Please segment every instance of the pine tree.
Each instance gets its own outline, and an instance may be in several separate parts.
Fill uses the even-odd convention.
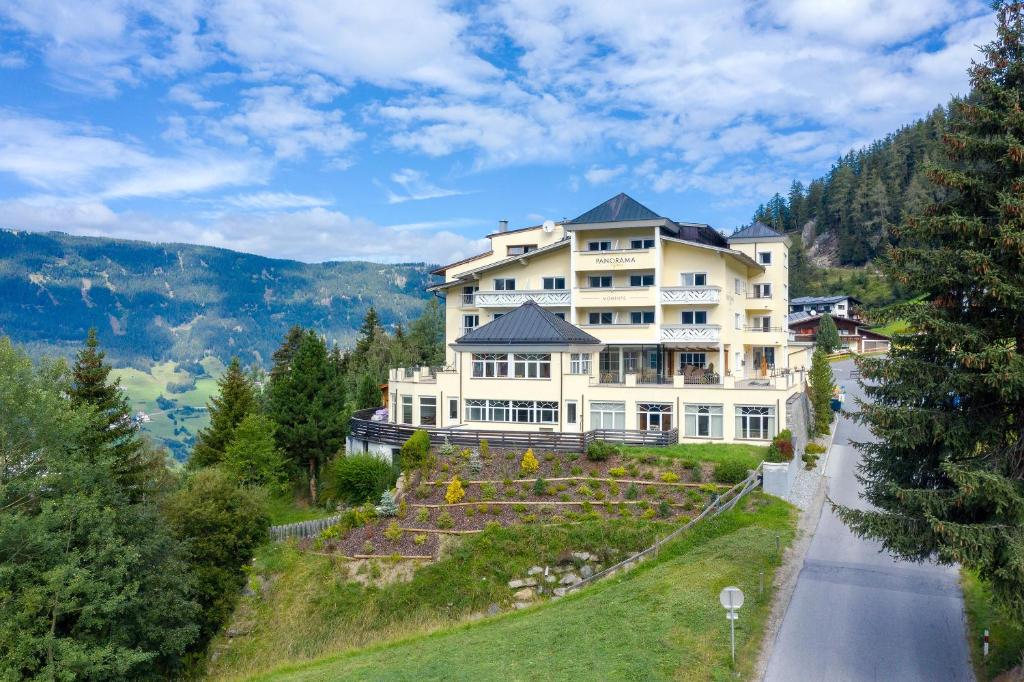
[[[377,335],[378,331],[381,327],[377,313],[372,305],[367,311],[359,331],[353,354],[358,358],[365,356]]]
[[[348,414],[345,403],[346,395],[343,377],[336,363],[331,361],[325,342],[314,331],[306,331],[287,369],[273,373],[270,385],[270,416],[278,426],[277,439],[286,456],[298,470],[306,469],[309,480],[310,498],[315,502],[317,498],[317,480],[321,466],[342,449],[347,431]]]
[[[121,389],[119,380],[110,381],[111,366],[105,362],[105,353],[99,349],[99,344],[95,328],[89,328],[85,346],[78,352],[72,372],[72,381],[68,391],[72,404],[77,407],[86,406],[93,408],[97,423],[95,428],[89,431],[89,448],[109,450],[117,465],[117,474],[122,484],[133,489],[144,484],[147,470],[152,468],[152,458],[140,436],[138,426],[133,420],[126,395]]]
[[[364,409],[378,407],[382,402],[380,386],[373,375],[366,373],[360,378],[355,399],[355,409]]]
[[[876,539],[897,556],[917,560],[932,558],[972,569],[991,585],[997,601],[1018,618],[1024,618],[1024,341],[1024,120],[1020,114],[1024,97],[1024,4],[1015,1],[997,8],[997,39],[982,48],[983,59],[971,64],[971,97],[954,102],[955,116],[943,142],[947,162],[930,164],[927,177],[946,194],[922,212],[906,219],[899,229],[900,245],[892,251],[888,272],[907,286],[927,293],[924,303],[899,306],[888,315],[904,317],[916,333],[899,337],[888,357],[860,360],[868,401],[861,405],[860,418],[878,439],[862,445],[865,496],[875,509],[837,508],[842,518],[861,536]]]
[[[241,420],[235,429],[223,455],[223,466],[240,483],[246,485],[267,486],[276,493],[286,479],[286,462],[275,440],[276,425],[266,416],[256,413],[250,413]]]
[[[821,316],[815,340],[817,348],[822,350],[826,354],[830,354],[836,351],[841,345],[838,330],[833,319],[829,313]]]
[[[212,398],[208,405],[210,425],[200,431],[189,464],[194,468],[209,466],[220,462],[238,424],[249,414],[259,411],[260,404],[255,387],[250,377],[242,370],[238,358],[234,356],[225,372],[218,381],[218,394]]]
[[[271,371],[271,378],[274,378],[275,373],[286,371],[290,366],[292,358],[297,351],[306,331],[300,325],[294,325],[289,329],[284,340],[281,345],[272,355],[273,365]]]
[[[831,407],[831,400],[835,386],[830,363],[828,357],[820,348],[813,353],[811,368],[809,374],[809,395],[813,413],[813,423],[809,429],[809,435],[813,436],[827,433],[833,418]]]

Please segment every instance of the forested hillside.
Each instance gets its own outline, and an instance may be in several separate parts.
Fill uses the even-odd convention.
[[[874,299],[878,303],[905,298],[913,293],[893,289],[892,283],[880,282],[870,263],[896,241],[892,229],[908,215],[921,209],[935,198],[938,191],[925,176],[924,168],[929,159],[945,158],[940,140],[949,123],[950,110],[939,106],[930,115],[838,160],[826,175],[807,184],[794,180],[786,197],[778,194],[757,209],[753,218],[789,234],[794,241],[791,289],[793,296],[845,292]],[[823,273],[822,268],[867,268]]]
[[[81,344],[89,327],[96,326],[112,361],[144,368],[157,361],[194,361],[211,354],[226,362],[235,354],[246,364],[269,364],[270,355],[293,324],[311,328],[327,336],[328,342],[349,346],[370,306],[374,306],[384,329],[416,318],[422,311],[430,268],[422,264],[379,264],[363,262],[334,262],[311,264],[269,258],[217,248],[184,244],[159,244],[111,239],[0,230],[0,332],[34,353],[67,356]]]

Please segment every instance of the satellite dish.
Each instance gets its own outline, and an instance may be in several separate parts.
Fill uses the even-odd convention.
[[[542,226],[543,231],[547,233],[553,232],[555,228],[555,223],[551,220],[545,220]]]

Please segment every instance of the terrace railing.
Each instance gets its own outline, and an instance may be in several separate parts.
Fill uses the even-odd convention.
[[[602,440],[629,445],[643,445],[660,446],[678,443],[678,430],[654,431],[603,429],[584,432],[475,430],[476,429],[423,427],[370,420],[377,408],[355,412],[350,421],[350,435],[355,438],[388,445],[401,446],[417,430],[427,430],[433,445],[441,445],[447,440],[454,445],[478,447],[482,440],[486,440],[490,448],[515,449],[536,448],[548,451],[564,451],[579,452],[596,440]]]

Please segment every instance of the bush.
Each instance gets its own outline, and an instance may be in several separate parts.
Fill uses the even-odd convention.
[[[602,440],[596,440],[587,445],[587,458],[593,461],[604,461],[613,455],[620,454],[620,447]]]
[[[621,478],[625,477],[627,473],[625,467],[618,467],[610,468],[608,472],[609,475],[616,478]]]
[[[539,463],[534,454],[531,448],[525,452],[520,463],[520,470],[523,475],[535,474],[539,469]]]
[[[422,507],[417,511],[416,518],[417,523],[427,523],[430,517],[430,513],[429,508]]]
[[[542,477],[538,477],[534,482],[533,487],[533,493],[538,496],[543,496],[547,494],[547,486],[546,481]]]
[[[581,495],[586,497],[590,497],[594,495],[593,491],[587,484],[581,484],[577,490],[577,493]]]
[[[477,476],[482,472],[483,466],[483,461],[479,453],[473,450],[468,457],[468,470],[472,475]]]
[[[397,521],[391,521],[384,533],[385,538],[393,542],[399,541],[402,535],[402,531]]]
[[[446,435],[444,442],[439,451],[439,454],[447,458],[453,458],[458,452],[458,448],[450,442],[450,441]]]
[[[424,430],[416,430],[413,434],[402,446],[400,452],[401,463],[403,470],[410,471],[422,465],[428,458],[430,451],[430,440],[428,432]]]
[[[480,485],[480,499],[485,500],[494,500],[497,495],[497,492],[495,484],[490,482],[485,482]]]
[[[674,472],[669,471],[661,474],[660,478],[662,482],[669,483],[674,483],[678,482],[680,478],[679,475]]]
[[[328,467],[324,477],[324,493],[329,499],[342,500],[352,503],[379,500],[383,492],[393,487],[397,479],[397,473],[390,464],[370,454],[361,453],[335,458]]]
[[[826,448],[823,445],[813,442],[808,443],[805,449],[805,453],[810,454],[818,455],[822,454],[826,452]]]
[[[631,483],[627,489],[625,495],[626,499],[631,500],[635,500],[639,497],[640,491],[635,483]]]
[[[766,456],[766,460],[770,462],[787,462],[792,460],[794,456],[794,447],[792,439],[792,434],[789,429],[785,429],[773,438]]]
[[[437,518],[436,524],[439,529],[452,529],[454,526],[454,520],[452,516],[448,511],[444,511]]]
[[[747,477],[748,471],[746,463],[741,460],[735,459],[730,460],[728,459],[716,463],[714,469],[714,477],[717,482],[728,484],[735,484],[741,482]]]
[[[814,469],[819,458],[818,454],[812,454],[808,453],[808,454],[803,455],[802,460],[805,464],[805,469],[810,470]]]
[[[415,545],[419,546],[425,544],[427,538],[426,534],[420,533],[422,534],[417,534],[413,536],[413,540]]]
[[[465,496],[465,491],[458,477],[453,477],[446,490],[445,499],[448,504],[455,504],[461,501]]]
[[[397,515],[399,511],[399,507],[395,503],[394,498],[389,491],[384,491],[381,495],[380,500],[376,509],[378,515],[382,517],[392,517]]]
[[[489,442],[485,439],[480,440],[479,449],[480,454],[483,459],[489,459]]]
[[[671,504],[666,500],[662,500],[658,506],[658,515],[662,517],[662,518],[666,518],[670,516],[672,512]]]

